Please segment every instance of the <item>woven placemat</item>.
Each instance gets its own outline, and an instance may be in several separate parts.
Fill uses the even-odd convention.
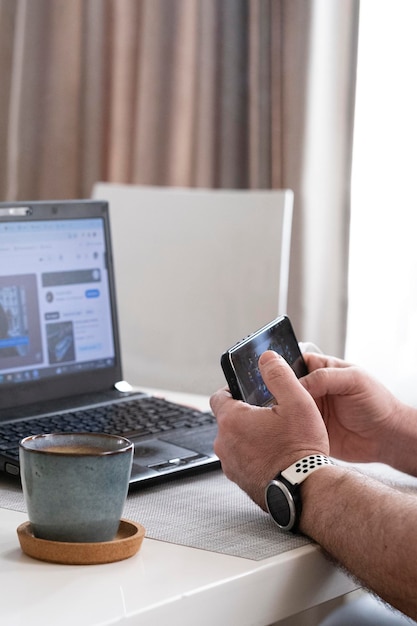
[[[137,488],[130,493],[127,499],[123,517],[139,522],[146,528],[146,537],[154,539],[257,561],[286,552],[311,542],[307,538],[283,533],[279,530],[266,513],[254,504],[245,493],[227,479],[219,469],[208,473],[183,478],[143,489]],[[3,477],[0,480],[0,507],[25,512],[26,508],[19,482]]]

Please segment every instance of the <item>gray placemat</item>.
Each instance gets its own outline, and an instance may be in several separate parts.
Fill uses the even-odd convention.
[[[146,537],[177,544],[245,558],[257,561],[300,547],[310,542],[308,538],[282,533],[269,517],[254,504],[245,493],[227,479],[219,469],[202,475],[188,477],[144,489],[136,489],[129,494],[125,507],[123,516],[141,523],[146,529]],[[20,485],[3,476],[0,480],[0,507],[25,512],[26,510]]]

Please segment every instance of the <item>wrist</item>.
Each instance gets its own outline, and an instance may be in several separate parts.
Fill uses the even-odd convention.
[[[327,466],[331,466],[335,464],[328,456],[320,454],[311,454],[301,458],[281,472],[272,480],[268,484],[265,490],[265,501],[267,510],[280,529],[287,532],[298,532],[302,509],[301,485],[313,474]]]
[[[321,534],[324,528],[324,533],[328,523],[329,517],[333,517],[326,503],[329,497],[329,494],[333,494],[332,499],[337,496],[338,488],[345,478],[346,474],[349,470],[342,466],[336,464],[324,467],[320,471],[313,474],[306,479],[300,487],[303,506],[299,527],[300,532],[320,543],[323,539]]]
[[[397,469],[412,475],[417,476],[417,460],[415,452],[417,439],[417,409],[406,405],[402,403],[397,403],[396,409],[391,421],[392,425],[390,431],[386,433],[380,448],[379,462],[388,464]]]

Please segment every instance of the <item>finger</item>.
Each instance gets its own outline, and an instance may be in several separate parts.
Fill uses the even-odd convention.
[[[357,375],[357,371],[355,367],[343,368],[334,367],[336,368],[324,368],[318,369],[303,377],[300,381],[304,388],[311,394],[313,398],[319,398],[328,395],[350,395],[356,393],[358,388]]]
[[[317,369],[322,368],[339,368],[350,367],[350,364],[343,360],[338,358],[321,354],[313,353],[304,353],[303,356],[307,366],[308,371],[311,372]]]
[[[210,405],[213,412],[217,417],[219,412],[223,410],[226,411],[231,405],[237,401],[233,399],[229,390],[227,387],[225,387],[220,389],[216,392],[210,397]]]

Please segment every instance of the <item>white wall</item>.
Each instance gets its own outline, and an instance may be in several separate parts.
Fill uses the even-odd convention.
[[[361,4],[359,54],[352,191],[352,215],[351,234],[348,331],[346,358],[365,367],[407,401],[417,404],[417,118],[417,39],[415,33],[417,21],[417,2],[413,0],[363,0]]]

